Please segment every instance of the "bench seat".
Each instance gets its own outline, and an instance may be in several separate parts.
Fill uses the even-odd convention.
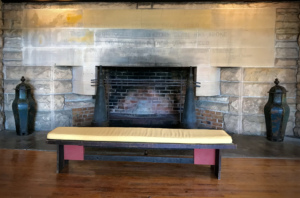
[[[122,148],[130,148],[159,149],[194,149],[194,158],[192,162],[195,164],[203,164],[212,165],[214,168],[216,176],[220,179],[221,164],[221,149],[235,149],[236,145],[232,143],[232,138],[223,130],[188,129],[176,129],[154,128],[101,127],[59,127],[48,133],[47,138],[47,143],[58,145],[58,149],[57,172],[61,172],[65,164],[70,160],[84,160],[84,147]],[[141,161],[146,161],[153,158],[143,156]],[[108,157],[104,157],[103,160],[108,160]],[[123,157],[119,159],[126,159]],[[115,155],[113,159],[116,159]],[[132,157],[127,159],[132,159]]]

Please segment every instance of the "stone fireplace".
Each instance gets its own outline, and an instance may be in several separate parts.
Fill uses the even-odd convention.
[[[299,3],[246,3],[147,3],[50,3],[44,2],[28,3],[4,3],[2,20],[3,40],[2,61],[0,78],[3,82],[3,89],[0,89],[0,119],[2,128],[14,130],[14,124],[11,105],[14,98],[14,89],[22,75],[27,79],[34,89],[34,97],[38,105],[36,124],[36,131],[49,130],[59,126],[88,126],[92,120],[95,90],[90,81],[95,78],[95,65],[106,65],[108,107],[111,117],[117,120],[136,119],[136,122],[156,119],[155,124],[162,120],[159,116],[172,117],[175,126],[180,117],[183,102],[180,95],[186,91],[177,85],[168,87],[150,83],[142,87],[147,87],[147,91],[132,86],[126,85],[123,78],[130,79],[129,74],[131,68],[142,71],[136,80],[154,82],[157,73],[172,77],[175,82],[184,71],[177,72],[187,66],[195,66],[195,80],[201,82],[201,88],[197,89],[195,98],[198,126],[208,128],[223,128],[227,131],[240,134],[265,135],[265,127],[263,109],[268,97],[268,92],[276,76],[288,91],[287,98],[291,111],[286,134],[290,136],[299,136],[300,121],[295,115],[299,108],[298,91],[299,74],[297,76],[299,51],[297,42],[299,31]],[[170,68],[169,74],[163,74],[166,65]],[[148,79],[143,79],[141,73],[146,74]],[[118,73],[120,68],[123,73]]]

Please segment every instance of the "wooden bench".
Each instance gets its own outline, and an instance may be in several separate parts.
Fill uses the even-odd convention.
[[[194,158],[169,158],[167,161],[165,157],[137,156],[101,156],[96,160],[113,161],[129,161],[175,163],[189,163],[207,165],[211,165],[217,178],[220,179],[221,175],[221,149],[235,149],[236,145],[232,143],[232,138],[225,131],[221,130],[184,129],[172,129],[150,128],[135,128],[113,127],[59,127],[48,133],[47,138],[47,144],[58,144],[57,155],[57,173],[60,173],[69,160],[84,160],[89,158],[84,152],[84,147],[120,148],[164,149],[189,149],[194,150]]]

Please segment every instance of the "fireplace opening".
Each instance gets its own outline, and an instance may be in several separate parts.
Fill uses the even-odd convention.
[[[186,88],[185,85],[190,68],[184,67],[115,67],[109,66],[103,68],[104,79],[106,90],[110,126],[120,126],[125,127],[129,126],[134,127],[161,127],[176,128],[180,127],[181,114],[184,106],[184,100]]]

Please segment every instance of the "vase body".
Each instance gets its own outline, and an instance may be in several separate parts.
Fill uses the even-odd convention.
[[[31,94],[31,90],[30,86],[23,82],[18,85],[17,86],[15,90],[15,98],[12,104],[12,108],[14,116],[17,136],[18,135],[22,136],[24,135],[28,135],[34,131],[34,127],[36,108],[35,102]]]
[[[265,119],[266,123],[267,137],[268,140],[273,141],[279,142],[283,141],[288,120],[290,111],[288,104],[287,106],[286,97],[286,92],[287,92],[284,87],[278,85],[279,81],[278,82],[274,87],[270,89],[269,94],[269,99],[267,103],[264,108]]]

